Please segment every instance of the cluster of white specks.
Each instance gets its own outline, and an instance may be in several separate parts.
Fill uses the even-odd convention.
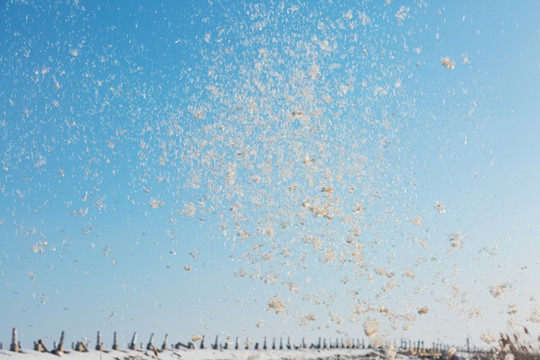
[[[371,338],[377,335],[379,331],[380,327],[380,323],[376,319],[369,317],[364,322],[364,331],[366,335],[367,336]]]
[[[154,250],[167,269],[189,276],[199,270],[207,249],[194,250],[189,238],[207,238],[209,246],[225,245],[233,262],[235,281],[256,281],[267,286],[275,297],[258,302],[269,311],[313,327],[359,322],[376,344],[387,327],[409,329],[419,315],[428,319],[437,307],[424,305],[433,279],[444,285],[450,299],[444,303],[470,317],[480,316],[479,311],[456,303],[466,297],[457,284],[460,272],[440,268],[446,254],[463,247],[463,233],[444,227],[456,207],[440,201],[426,200],[417,177],[419,159],[426,155],[410,151],[424,134],[416,122],[426,113],[415,105],[423,95],[418,68],[424,56],[441,76],[456,76],[454,61],[439,52],[429,58],[433,47],[418,42],[424,29],[406,28],[425,12],[421,4],[405,6],[388,1],[380,7],[354,6],[328,11],[307,3],[290,6],[262,2],[242,2],[185,23],[202,29],[192,37],[184,26],[165,21],[175,37],[155,40],[156,44],[145,44],[132,35],[121,36],[112,28],[57,44],[36,64],[26,47],[43,42],[32,39],[19,48],[7,40],[14,55],[6,55],[1,73],[6,83],[29,87],[6,95],[0,121],[0,191],[7,200],[0,224],[17,223],[14,232],[38,260],[48,260],[54,250],[75,261],[81,236],[90,256],[107,257],[119,268],[123,264],[122,248],[132,258],[137,246]],[[113,227],[127,227],[125,248],[113,242]],[[20,220],[26,211],[35,218],[51,211],[50,224]],[[488,290],[499,299],[511,286],[498,283]],[[478,113],[476,102],[463,94],[470,116]],[[425,121],[441,122],[441,116],[434,111]],[[22,77],[15,73],[28,62],[32,65]],[[496,257],[497,249],[484,249],[481,254]],[[24,270],[27,277],[37,283],[36,272]],[[22,139],[9,140],[16,129]],[[473,136],[463,131],[466,146]],[[470,57],[463,54],[463,64],[470,64]],[[53,6],[52,19],[61,17]],[[435,194],[440,199],[449,199],[448,194]],[[70,7],[74,17],[81,11]],[[22,119],[12,123],[2,118]],[[440,155],[447,155],[441,144]],[[313,288],[322,283],[326,289]]]
[[[536,323],[540,323],[540,305],[536,305],[532,310],[528,320],[533,322]]]
[[[488,332],[483,332],[481,336],[481,340],[487,344],[489,344],[488,345],[497,341],[498,340],[496,336],[493,335]]]
[[[268,300],[268,311],[274,310],[276,314],[278,314],[284,310],[286,305],[284,301],[278,296],[280,295],[277,295],[272,298]]]
[[[511,284],[500,282],[499,282],[489,287],[489,291],[492,296],[497,299],[501,298],[511,287]]]
[[[461,232],[455,232],[449,236],[448,240],[450,243],[451,249],[458,249],[462,248],[463,244],[463,236]]]
[[[451,59],[448,57],[442,57],[441,60],[441,64],[445,67],[453,70],[455,67],[455,62]]]

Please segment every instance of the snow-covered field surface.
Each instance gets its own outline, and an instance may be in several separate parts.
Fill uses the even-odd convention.
[[[110,360],[163,359],[184,359],[188,360],[223,359],[277,360],[280,359],[317,359],[321,360],[326,359],[383,359],[388,358],[383,354],[371,349],[343,349],[321,350],[300,349],[298,350],[272,350],[268,351],[254,350],[172,350],[161,352],[156,356],[152,351],[141,351],[125,350],[102,352],[91,350],[88,352],[79,352],[70,350],[69,353],[63,354],[59,356],[51,353],[41,353],[31,350],[23,350],[23,353],[16,353],[4,350],[0,350],[0,359],[19,359],[23,360],[34,359],[42,360],[63,358],[71,360],[96,359]],[[399,354],[394,358],[403,360],[417,358]]]

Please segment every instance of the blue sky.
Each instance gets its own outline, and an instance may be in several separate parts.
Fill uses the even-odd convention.
[[[0,117],[0,220],[1,314],[6,343],[13,325],[27,342],[65,330],[73,341],[101,330],[106,334],[118,330],[125,342],[135,330],[145,337],[154,332],[185,339],[199,333],[239,336],[364,336],[364,320],[370,316],[380,321],[382,335],[462,343],[467,335],[480,345],[480,335],[508,330],[508,320],[538,331],[538,323],[530,320],[540,306],[537,282],[540,223],[538,122],[540,85],[539,6],[536,1],[475,3],[461,2],[310,2],[246,3],[238,1],[137,3],[83,2],[42,3],[11,1],[2,8]],[[283,312],[268,311],[268,301],[277,296],[285,303]],[[497,299],[489,291],[496,284],[508,290]],[[454,62],[453,70],[442,65],[443,57]],[[451,238],[463,241],[452,249]],[[422,306],[430,310],[424,315],[417,312]],[[518,312],[509,316],[514,303]]]

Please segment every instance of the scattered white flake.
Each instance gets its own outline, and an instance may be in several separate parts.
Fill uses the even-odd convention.
[[[540,305],[537,305],[531,312],[531,314],[527,320],[536,323],[540,323]]]
[[[154,199],[151,199],[150,203],[149,203],[152,208],[158,208],[164,205],[164,202]]]
[[[418,314],[423,315],[428,313],[428,308],[425,306],[420,306],[418,309]]]
[[[199,341],[203,340],[203,336],[199,334],[192,336],[192,342],[195,343]]]
[[[408,14],[410,10],[408,7],[402,6],[401,6],[397,13],[395,15],[398,20],[402,21],[406,19],[407,15]]]
[[[372,318],[367,318],[364,322],[364,331],[366,335],[367,336],[371,338],[372,337],[376,336],[378,333],[380,328],[380,324],[376,319]]]
[[[437,201],[434,206],[434,208],[438,213],[442,214],[446,213],[445,204],[446,203],[442,202]]]
[[[190,217],[194,217],[196,213],[196,205],[192,202],[190,202],[185,204],[183,209],[182,212],[185,215]]]
[[[283,311],[285,307],[285,303],[284,301],[280,299],[279,295],[275,295],[272,299],[268,300],[268,307],[269,305],[268,311],[274,310],[276,314],[278,314],[282,311]]]
[[[307,325],[310,322],[314,322],[316,319],[315,315],[313,313],[310,313],[303,315],[301,319],[300,320],[300,325],[303,326]]]
[[[489,291],[492,296],[497,299],[501,298],[511,287],[509,284],[499,282],[490,287]]]
[[[462,232],[455,232],[449,236],[449,241],[452,248],[457,249],[462,248],[463,244],[463,237],[461,233]]]
[[[404,275],[405,275],[410,278],[413,279],[415,278],[415,275],[413,271],[409,269],[405,269],[407,270],[404,270]]]
[[[456,68],[455,67],[455,62],[451,59],[448,57],[445,57],[441,58],[441,64],[447,68],[452,69]]]
[[[488,345],[497,341],[497,338],[491,334],[487,332],[483,332],[481,336],[481,340],[487,344],[489,344]]]
[[[393,343],[390,343],[386,350],[386,353],[390,359],[395,359],[397,354],[397,349]]]
[[[36,169],[37,168],[44,166],[46,163],[46,157],[41,154],[38,154],[38,158],[34,165]]]
[[[363,26],[367,25],[371,23],[371,19],[370,18],[366,13],[360,11],[358,12],[358,16]]]
[[[285,282],[284,285],[289,288],[290,291],[293,292],[299,292],[299,288],[297,284],[293,282]]]

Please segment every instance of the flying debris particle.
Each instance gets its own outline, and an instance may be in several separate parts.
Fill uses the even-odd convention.
[[[300,320],[300,325],[303,326],[307,325],[310,322],[314,322],[316,319],[315,315],[313,313],[309,313],[302,316],[302,318]]]
[[[315,159],[313,158],[309,158],[307,155],[303,161],[303,163],[307,165],[308,164],[309,164],[313,163]]]
[[[39,254],[43,254],[45,248],[48,244],[47,241],[42,242],[40,241],[32,245],[31,250],[31,251],[35,253],[39,252]]]
[[[259,318],[256,324],[257,329],[258,328],[262,328],[264,324],[264,320],[260,319]]]
[[[50,299],[45,295],[43,294],[39,294],[39,299],[41,304],[45,304]]]
[[[367,318],[364,323],[364,331],[367,336],[371,338],[377,335],[379,331],[380,327],[380,323],[376,320],[373,318]]]
[[[149,203],[152,208],[158,208],[164,205],[164,202],[154,199],[151,199],[150,203]]]
[[[311,237],[306,237],[308,238],[304,238],[303,242],[306,244],[311,244],[314,248],[317,251],[321,249],[322,249],[323,244],[321,240],[317,238]]]
[[[184,270],[187,271],[191,271],[192,269],[191,265],[187,264],[184,265]]]
[[[410,8],[403,6],[401,6],[397,13],[395,15],[398,20],[402,21],[406,19],[408,12],[409,14]]]
[[[446,203],[437,201],[434,206],[434,208],[437,212],[441,214],[445,214],[446,213],[445,204]]]
[[[196,213],[196,205],[192,202],[190,202],[185,204],[183,209],[182,212],[185,215],[190,217],[194,217]]]
[[[418,314],[423,315],[428,313],[428,308],[425,306],[420,306],[418,309]]]
[[[365,207],[357,203],[355,209],[353,211],[354,214],[357,214],[361,212],[365,211]]]
[[[481,340],[487,344],[489,344],[488,345],[497,341],[497,338],[491,334],[487,332],[483,332],[481,336]]]
[[[320,75],[320,67],[315,64],[314,64],[310,66],[309,71],[309,75],[311,79],[317,79]],[[294,113],[293,111],[293,115],[294,117]]]
[[[423,223],[423,217],[421,216],[417,216],[419,217],[415,217],[410,219],[410,223],[411,223],[417,226],[421,226]]]
[[[386,352],[389,358],[391,359],[395,359],[398,351],[397,350],[397,349],[393,343],[390,343],[390,344],[386,350]]]
[[[38,168],[44,166],[46,163],[46,156],[45,158],[42,154],[38,154],[38,158],[34,165],[35,168]]]
[[[109,247],[105,247],[102,251],[105,256],[107,256],[111,253],[111,249]]]
[[[195,343],[199,341],[203,340],[203,336],[199,334],[192,336],[192,341]]]
[[[274,310],[276,314],[278,314],[282,311],[283,311],[285,307],[285,303],[284,301],[280,299],[279,295],[275,295],[272,299],[268,300],[268,304],[269,308],[266,310],[269,311]]]
[[[284,285],[289,288],[290,291],[293,292],[299,292],[299,288],[297,284],[293,282],[285,282]]]
[[[447,68],[450,69],[454,69],[455,67],[455,62],[448,57],[444,57],[442,58],[441,59],[441,64]]]
[[[407,269],[404,271],[404,275],[405,275],[410,278],[413,279],[415,278],[415,275],[413,271],[409,269]]]
[[[539,323],[540,323],[540,306],[536,306],[532,311],[530,317],[526,319],[530,321],[532,322]]]
[[[81,230],[83,235],[86,235],[84,236],[88,235],[93,228],[93,226],[91,226],[87,228],[82,228]]]
[[[461,233],[462,232],[455,232],[449,236],[449,241],[453,249],[454,248],[455,249],[462,248],[463,244],[462,245],[463,237]]]
[[[358,14],[358,16],[363,26],[370,24],[371,23],[371,19],[370,18],[366,13],[359,11]]]
[[[493,297],[497,299],[501,298],[508,289],[512,287],[508,284],[499,282],[490,287],[489,291]]]

